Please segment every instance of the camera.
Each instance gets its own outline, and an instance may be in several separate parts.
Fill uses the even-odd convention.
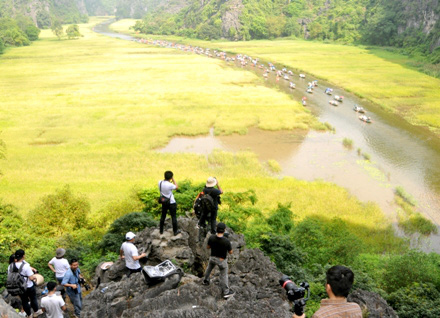
[[[286,290],[286,294],[289,300],[289,301],[293,302],[294,312],[297,316],[301,316],[304,312],[305,307],[306,303],[310,296],[309,285],[307,282],[303,282],[298,286],[292,281],[290,279],[287,275],[283,275],[279,282],[282,287]],[[307,298],[305,296],[307,292]]]
[[[85,288],[87,292],[90,288],[91,289],[90,285],[87,283],[83,277],[80,277],[78,281],[81,286],[82,284]]]

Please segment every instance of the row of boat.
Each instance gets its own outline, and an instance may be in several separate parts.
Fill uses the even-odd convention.
[[[279,71],[273,63],[269,62],[267,66],[261,63],[258,58],[253,58],[244,54],[237,54],[234,56],[228,56],[225,51],[212,50],[208,48],[203,48],[196,46],[181,44],[163,40],[140,39],[136,42],[170,48],[174,48],[183,51],[196,53],[194,54],[204,55],[211,58],[216,57],[226,61],[227,62],[238,62],[243,67],[249,65],[263,70],[263,77],[267,79],[272,71],[276,76],[276,82],[281,78],[289,82],[289,89],[295,89],[296,85],[290,80],[294,75],[293,71],[283,68]],[[353,110],[363,115],[358,116],[360,120],[371,124],[371,118],[365,115],[365,111],[362,106],[354,105]],[[344,97],[336,94],[333,99],[329,101],[329,105],[336,106],[343,102]],[[313,94],[314,88],[318,86],[318,80],[314,80],[309,82],[306,91],[309,94]],[[333,95],[333,88],[326,88],[324,93],[328,95]],[[307,98],[304,96],[301,101],[303,106],[307,106]],[[301,80],[306,78],[305,74],[301,73],[298,75]]]

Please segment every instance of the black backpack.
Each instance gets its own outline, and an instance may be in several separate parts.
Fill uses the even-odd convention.
[[[194,211],[198,220],[204,213],[207,217],[214,210],[215,204],[214,206],[214,201],[211,195],[201,192],[199,196],[196,200],[194,206]]]
[[[26,276],[21,275],[21,272],[24,265],[23,261],[19,269],[16,266],[14,262],[12,265],[12,271],[8,272],[7,280],[6,283],[6,287],[9,294],[13,296],[17,296],[21,295],[25,293],[27,288],[27,282],[25,278]]]

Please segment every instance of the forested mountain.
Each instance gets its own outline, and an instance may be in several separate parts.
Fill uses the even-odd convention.
[[[440,46],[440,25],[439,21],[440,7],[438,0],[274,0],[189,0],[188,5],[175,14],[170,13],[170,8],[177,8],[171,3],[167,10],[157,10],[146,15],[142,23],[138,23],[137,29],[145,33],[168,34],[175,34],[206,39],[227,38],[233,40],[243,40],[273,38],[283,36],[293,36],[308,39],[329,40],[347,43],[360,43],[415,48],[422,53],[430,53]],[[438,63],[440,59],[433,61]]]

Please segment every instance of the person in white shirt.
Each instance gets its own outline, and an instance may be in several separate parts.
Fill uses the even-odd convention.
[[[133,245],[136,235],[132,232],[128,232],[125,237],[126,241],[121,246],[120,251],[120,255],[121,259],[125,259],[126,267],[129,271],[126,277],[129,277],[132,273],[141,272],[142,268],[138,260],[146,256],[146,252],[139,255],[138,250],[134,244]]]
[[[63,312],[67,309],[65,303],[61,296],[56,295],[56,291],[57,283],[53,282],[47,282],[48,296],[41,298],[41,306],[44,313],[45,311],[48,318],[64,318]]]
[[[14,263],[11,263],[8,268],[8,272],[13,272],[14,266],[19,269],[23,264],[20,274],[26,279],[27,283],[27,289],[20,297],[24,311],[26,312],[27,316],[31,316],[31,307],[34,312],[33,317],[37,317],[44,313],[39,307],[36,295],[36,289],[34,283],[36,281],[36,277],[34,276],[34,272],[29,264],[24,260],[25,256],[25,250],[20,249],[15,252],[14,257]]]
[[[177,205],[172,191],[178,189],[178,185],[173,177],[173,172],[167,170],[164,174],[164,180],[159,181],[159,186],[160,194],[170,199],[166,203],[162,203],[162,213],[160,221],[160,234],[163,234],[164,225],[167,213],[169,211],[171,216],[174,235],[178,234],[182,231],[178,230],[176,213],[177,211]]]
[[[62,281],[65,274],[70,268],[70,266],[68,260],[63,257],[64,256],[66,251],[62,248],[58,248],[56,251],[56,257],[53,257],[48,263],[49,268],[55,273],[56,279],[57,280],[60,285]]]

